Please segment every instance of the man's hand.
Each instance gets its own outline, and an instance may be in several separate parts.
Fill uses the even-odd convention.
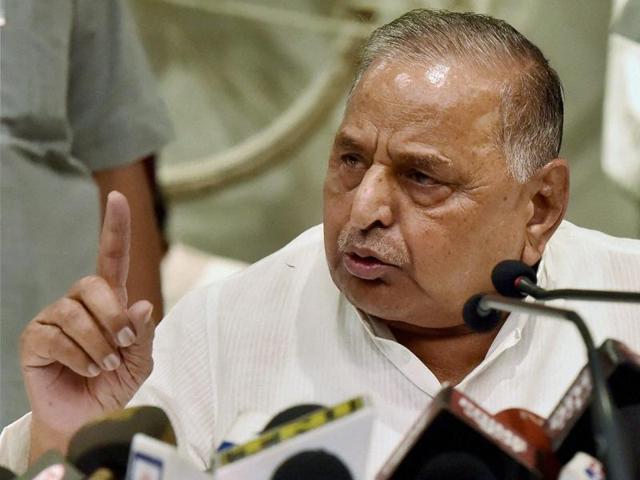
[[[31,445],[30,459],[34,460],[48,448],[56,448],[65,452],[70,438],[77,429],[91,419],[124,406],[131,398],[152,370],[151,350],[155,323],[151,320],[152,306],[147,300],[139,301],[127,309],[126,283],[129,266],[129,250],[131,233],[129,206],[125,197],[117,192],[111,192],[108,197],[97,262],[97,275],[85,277],[74,284],[65,296],[47,307],[28,324],[21,337],[21,362],[24,379],[32,410]]]

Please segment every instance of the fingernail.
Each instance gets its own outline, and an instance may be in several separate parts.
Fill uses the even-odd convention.
[[[145,317],[144,323],[147,324],[148,324],[152,317],[153,307],[152,305],[151,305]]]
[[[135,335],[133,331],[128,327],[124,327],[116,335],[118,342],[121,347],[127,347],[134,343],[135,339]]]
[[[111,371],[117,369],[120,364],[120,360],[119,356],[113,353],[108,355],[103,359],[103,364],[105,369]]]
[[[88,367],[88,372],[90,377],[94,377],[100,374],[101,370],[97,364],[93,363],[91,363]]]
[[[112,199],[115,197],[122,195],[119,191],[115,190],[113,190],[109,192],[107,196],[108,199]]]

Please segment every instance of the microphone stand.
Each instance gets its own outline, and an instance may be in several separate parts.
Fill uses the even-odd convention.
[[[548,300],[561,298],[588,301],[607,301],[633,303],[640,303],[640,292],[613,291],[595,290],[565,289],[547,290],[538,286],[528,278],[524,276],[519,276],[515,282],[515,286],[522,292],[538,300]]]
[[[532,314],[538,314],[569,321],[576,326],[586,346],[588,359],[588,367],[592,376],[593,388],[593,415],[592,419],[597,455],[605,465],[607,477],[611,480],[633,480],[630,457],[624,442],[622,433],[618,425],[616,413],[607,385],[602,364],[591,335],[583,319],[574,311],[533,303],[528,303],[495,295],[483,295],[478,304],[478,313],[486,315],[492,310]]]

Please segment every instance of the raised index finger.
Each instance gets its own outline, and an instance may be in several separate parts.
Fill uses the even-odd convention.
[[[131,234],[130,211],[126,197],[117,191],[112,191],[108,195],[100,241],[97,262],[97,273],[112,287],[123,307],[127,307],[127,297],[126,284],[129,267],[129,255]]]

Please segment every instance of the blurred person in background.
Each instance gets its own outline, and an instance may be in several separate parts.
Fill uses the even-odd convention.
[[[640,208],[640,0],[615,0],[609,39],[607,75],[604,108],[602,162],[603,169],[636,203]],[[638,233],[640,236],[640,222],[638,222]]]
[[[4,4],[4,25],[0,27],[1,73],[0,173],[1,177],[0,382],[0,426],[29,410],[20,373],[18,347],[20,333],[31,318],[47,304],[64,294],[74,281],[95,271],[95,246],[108,192],[117,189],[127,196],[132,208],[131,267],[126,289],[129,304],[145,297],[153,302],[156,322],[163,316],[159,268],[162,252],[162,237],[155,212],[159,197],[155,187],[154,154],[169,140],[171,129],[165,107],[156,92],[153,80],[126,5],[122,1],[28,0],[7,0]]]

